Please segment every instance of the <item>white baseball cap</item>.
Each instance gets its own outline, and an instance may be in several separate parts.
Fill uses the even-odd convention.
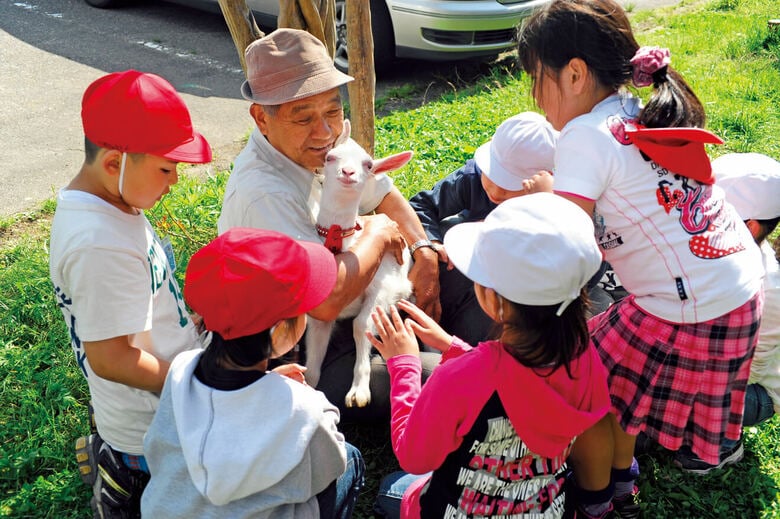
[[[530,178],[540,170],[553,171],[555,145],[559,134],[542,115],[534,112],[523,112],[506,120],[499,125],[491,140],[480,146],[474,154],[474,158],[481,172],[502,189],[518,191],[523,189],[522,181]]]
[[[726,192],[726,200],[733,205],[742,220],[768,220],[780,216],[780,162],[763,154],[755,153],[730,153],[717,158],[711,162],[717,185]]]
[[[593,221],[579,206],[555,194],[540,192],[510,199],[500,204],[481,222],[464,223],[455,226],[445,235],[444,244],[451,261],[466,277],[483,286],[493,289],[503,297],[517,303],[536,306],[561,304],[557,312],[560,316],[567,306],[580,295],[581,290],[601,266],[602,255],[595,240]]]

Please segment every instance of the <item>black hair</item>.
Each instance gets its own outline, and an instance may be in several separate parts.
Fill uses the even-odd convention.
[[[88,164],[92,164],[97,157],[98,153],[102,147],[94,143],[85,136],[84,140],[85,156],[85,162]],[[135,162],[141,159],[146,154],[140,153],[128,153],[128,156]]]
[[[754,237],[756,243],[761,244],[775,229],[780,221],[780,216],[772,219],[758,220],[759,219],[753,220],[759,224],[760,229],[759,233]]]
[[[501,325],[501,340],[506,351],[524,366],[538,370],[549,375],[562,366],[566,369],[567,373],[571,378],[570,363],[581,355],[589,346],[589,333],[587,325],[586,312],[589,303],[586,289],[583,289],[579,297],[570,303],[560,316],[555,315],[561,305],[535,306],[520,304],[503,298],[504,312],[504,319]]]
[[[518,41],[518,58],[523,69],[533,77],[535,84],[544,79],[535,76],[540,65],[543,71],[557,77],[563,67],[573,58],[580,58],[585,62],[600,84],[615,91],[631,82],[633,74],[633,68],[630,62],[639,48],[625,10],[614,0],[554,0],[526,19],[519,32]],[[639,115],[637,122],[649,128],[674,127],[703,127],[706,120],[702,104],[681,76],[669,66],[662,68],[653,74],[653,92]]]
[[[205,364],[225,367],[231,365],[248,368],[270,357],[272,352],[272,345],[270,328],[255,334],[231,339],[224,339],[219,333],[213,332],[211,342],[204,352],[201,362]]]

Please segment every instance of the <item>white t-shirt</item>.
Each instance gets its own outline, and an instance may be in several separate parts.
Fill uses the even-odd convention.
[[[169,362],[179,352],[197,347],[197,333],[187,311],[165,250],[145,216],[127,214],[95,196],[81,191],[61,190],[52,226],[50,249],[50,274],[57,300],[69,330],[77,363],[88,382],[98,430],[103,439],[116,450],[137,455],[143,454],[143,437],[158,405],[159,395],[103,379],[93,372],[86,358],[83,343],[130,335],[131,344]]]
[[[255,128],[246,146],[235,160],[234,167],[226,186],[222,209],[218,222],[218,230],[220,234],[233,227],[245,227],[274,230],[296,239],[319,243],[323,241],[316,232],[316,222],[322,191],[323,175],[317,175],[295,163],[274,148],[259,131]],[[361,214],[366,214],[374,210],[391,190],[393,182],[386,174],[377,178],[371,177],[362,195],[359,209]]]
[[[764,280],[764,307],[759,332],[759,337],[751,366],[749,383],[757,383],[765,388],[773,401],[776,413],[780,413],[780,265],[776,259],[774,250],[768,242],[764,241],[761,246],[766,272],[766,276]]]
[[[709,186],[676,174],[643,157],[639,149],[625,141],[624,124],[636,118],[640,108],[639,101],[626,92],[609,97],[594,107],[592,111],[569,121],[560,133],[555,156],[555,191],[564,194],[570,194],[596,202],[594,218],[597,240],[627,291],[636,296],[636,302],[648,313],[675,323],[698,323],[718,317],[744,304],[760,289],[763,272],[760,251],[732,206],[726,202],[724,192],[717,185]]]

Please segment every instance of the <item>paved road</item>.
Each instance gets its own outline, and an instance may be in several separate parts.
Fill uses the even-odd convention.
[[[110,71],[134,68],[160,74],[168,79],[182,94],[191,110],[194,124],[215,147],[217,156],[248,132],[251,122],[247,113],[248,105],[237,93],[243,77],[237,53],[221,15],[201,12],[165,2],[144,2],[136,6],[113,10],[100,10],[89,7],[81,0],[0,0],[0,140],[4,147],[0,165],[0,217],[31,209],[50,196],[74,175],[83,160],[83,136],[80,120],[80,103],[84,88],[95,79]]]
[[[121,9],[103,10],[91,8],[82,0],[0,0],[0,141],[4,148],[0,160],[0,218],[32,209],[51,196],[75,174],[83,159],[83,135],[80,122],[80,103],[84,88],[95,79],[111,71],[133,68],[160,74],[170,81],[183,96],[191,111],[195,127],[205,135],[215,149],[215,168],[222,168],[233,158],[238,145],[251,128],[247,102],[240,98],[238,89],[243,77],[237,53],[221,15],[192,9],[172,3],[148,0],[135,2]],[[420,61],[398,67],[404,71],[389,79],[388,83],[420,80],[444,69]],[[626,5],[643,8],[674,3],[678,0],[625,0]]]

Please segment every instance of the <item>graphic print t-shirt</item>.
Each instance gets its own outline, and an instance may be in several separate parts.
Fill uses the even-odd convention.
[[[634,295],[639,306],[655,316],[675,323],[699,323],[718,317],[744,304],[760,289],[762,273],[760,251],[718,184],[707,185],[665,168],[643,155],[627,138],[626,129],[634,124],[640,108],[637,98],[617,93],[600,102],[590,113],[572,119],[561,131],[555,154],[555,192],[595,201],[594,221],[598,243],[628,292]]]
[[[464,437],[460,448],[449,454],[440,468],[435,471],[420,498],[422,518],[441,518],[464,519],[487,517],[508,519],[532,516],[542,518],[562,517],[564,498],[562,490],[566,469],[565,459],[569,449],[556,458],[545,458],[532,453],[518,436],[509,419],[497,393],[493,393],[469,432]]]

